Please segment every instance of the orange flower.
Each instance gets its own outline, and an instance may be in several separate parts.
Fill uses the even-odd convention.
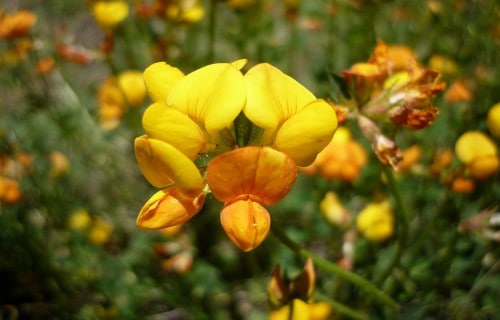
[[[360,175],[362,168],[367,164],[367,156],[366,152],[360,144],[351,138],[351,133],[346,127],[339,127],[330,143],[319,153],[313,165],[304,169],[306,173],[316,167],[323,176],[327,179],[339,179],[346,182],[352,182]]]
[[[451,103],[460,102],[464,101],[464,102],[472,100],[473,96],[472,92],[467,87],[464,80],[463,79],[459,80],[458,80],[452,84],[450,88],[446,91],[445,96],[446,101],[450,102]]]
[[[215,198],[225,203],[221,213],[221,223],[226,233],[233,242],[244,251],[250,251],[257,247],[266,237],[270,228],[270,216],[264,205],[271,205],[284,198],[291,188],[297,177],[296,164],[285,154],[268,147],[250,146],[233,150],[215,157],[209,164],[206,174],[206,180]]]
[[[19,185],[17,181],[13,179],[0,176],[0,201],[3,201],[7,203],[15,203],[19,201],[22,197],[22,192],[19,187]]]
[[[27,35],[32,26],[36,23],[37,17],[31,12],[22,10],[15,13],[11,14],[0,15],[0,37],[5,39],[9,39],[23,36]]]

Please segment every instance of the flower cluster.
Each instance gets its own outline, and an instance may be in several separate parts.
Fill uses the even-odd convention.
[[[160,229],[184,223],[201,210],[207,193],[212,192],[213,196],[224,203],[220,218],[222,226],[231,240],[244,251],[250,251],[259,245],[266,237],[270,228],[270,218],[266,207],[281,200],[291,189],[297,176],[297,167],[310,165],[322,149],[330,142],[337,125],[335,113],[329,104],[315,96],[299,83],[270,64],[262,63],[255,65],[244,74],[240,70],[245,67],[246,60],[239,60],[232,63],[217,63],[208,65],[186,75],[178,69],[163,62],[154,63],[144,71],[145,86],[153,102],[144,112],[142,122],[146,134],[135,139],[135,153],[140,169],[147,180],[160,190],[144,205],[137,219],[137,226],[146,229]]]
[[[343,71],[342,75],[344,79],[342,86],[348,88],[344,98],[341,102],[355,117],[362,132],[370,141],[376,155],[381,162],[396,169],[402,160],[402,152],[395,143],[383,133],[379,127],[378,122],[390,121],[396,126],[415,130],[425,128],[434,121],[438,113],[438,109],[432,105],[432,97],[445,89],[446,84],[438,79],[440,75],[437,71],[426,69],[419,65],[412,51],[405,47],[398,46],[390,47],[379,40],[369,61],[354,64],[350,69]]]

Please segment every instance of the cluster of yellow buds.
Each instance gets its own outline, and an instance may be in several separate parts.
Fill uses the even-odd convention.
[[[439,80],[439,72],[432,70],[426,69],[419,65],[412,51],[399,46],[391,48],[379,40],[369,61],[354,64],[350,69],[343,71],[343,82],[341,86],[345,97],[339,99],[338,103],[345,106],[355,117],[362,132],[370,141],[376,155],[382,163],[397,168],[402,160],[402,154],[396,143],[382,133],[377,122],[390,121],[396,126],[412,129],[421,129],[426,127],[434,121],[438,113],[438,109],[432,105],[432,97],[445,89],[445,83]]]
[[[200,211],[208,192],[224,203],[220,218],[222,226],[231,240],[244,251],[250,251],[259,245],[266,237],[270,229],[270,216],[265,206],[274,204],[284,198],[293,186],[297,176],[297,166],[309,166],[319,153],[331,140],[337,125],[337,119],[334,111],[328,103],[316,97],[298,82],[270,64],[260,63],[242,73],[247,61],[243,59],[230,63],[217,63],[208,65],[185,75],[178,69],[163,62],[154,63],[144,71],[145,86],[153,102],[144,112],[142,122],[146,134],[135,139],[135,154],[142,173],[151,184],[160,189],[143,207],[137,219],[137,226],[146,229],[160,229],[184,223]]]
[[[144,19],[148,18],[157,17],[161,19],[167,19],[173,22],[180,23],[195,23],[201,20],[205,15],[205,10],[202,4],[199,0],[156,0],[152,3],[141,1],[137,2],[135,9],[139,17]]]

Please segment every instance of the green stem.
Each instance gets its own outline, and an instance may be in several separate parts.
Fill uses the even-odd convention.
[[[387,185],[390,192],[393,196],[399,213],[396,218],[396,222],[398,226],[398,240],[395,254],[385,269],[380,274],[375,283],[380,286],[384,283],[398,265],[406,246],[408,237],[409,228],[408,226],[409,214],[407,209],[403,202],[401,194],[396,182],[391,168],[383,165],[383,171],[387,180]]]
[[[207,63],[214,63],[215,51],[214,47],[215,48],[216,18],[216,13],[217,7],[216,9],[217,0],[211,0],[210,3],[209,11],[208,32],[208,42],[209,40],[208,46]]]
[[[333,263],[322,258],[293,241],[278,225],[273,219],[271,222],[271,230],[276,237],[285,245],[293,251],[299,256],[305,259],[309,257],[311,258],[316,266],[330,273],[335,275],[360,287],[365,291],[392,309],[396,313],[398,309],[397,303],[390,297],[378,289],[375,285],[358,275],[342,268]]]
[[[350,317],[350,318],[360,320],[368,320],[369,318],[367,315],[352,309],[322,294],[316,292],[315,295],[318,299],[318,300],[323,301],[331,305],[335,313]]]

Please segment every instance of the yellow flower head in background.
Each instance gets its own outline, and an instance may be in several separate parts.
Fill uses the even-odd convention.
[[[128,16],[129,12],[129,7],[127,2],[122,0],[113,0],[109,1],[97,1],[92,4],[92,12],[97,23],[103,28],[107,30],[111,29],[122,21]]]
[[[479,131],[468,131],[459,137],[455,145],[455,151],[458,158],[461,161],[465,164],[473,177],[481,179],[489,177],[499,170],[500,163],[497,152],[497,146],[487,135]]]
[[[489,109],[487,116],[486,124],[492,136],[498,139],[500,139],[500,103],[497,103]]]
[[[393,214],[389,203],[387,200],[379,203],[370,203],[358,214],[356,221],[356,225],[359,232],[363,234],[366,239],[373,241],[383,241],[392,236],[394,229]]]
[[[199,21],[203,18],[205,14],[205,10],[200,1],[196,0],[179,0],[175,1],[169,1],[166,7],[166,16],[171,19],[175,21],[189,23],[195,23]]]

